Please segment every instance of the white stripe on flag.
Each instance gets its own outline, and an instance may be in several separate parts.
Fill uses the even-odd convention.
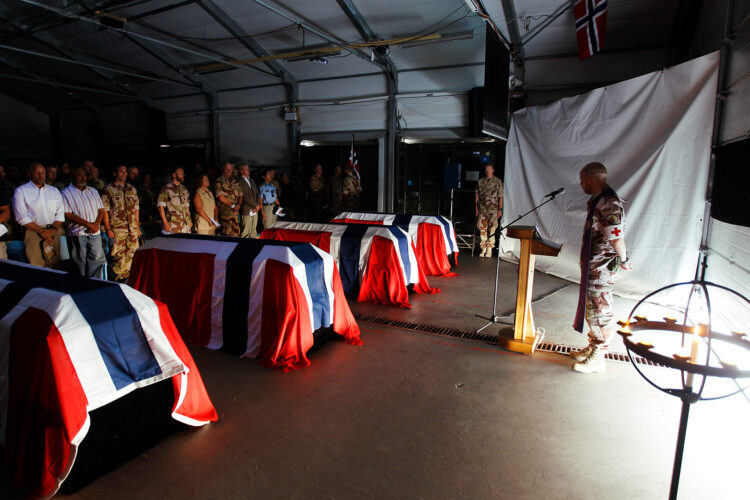
[[[214,270],[212,288],[211,311],[211,335],[210,340],[206,347],[216,350],[223,346],[223,308],[226,279],[226,261],[237,246],[236,243],[197,238],[193,239],[157,237],[149,241],[141,249],[153,248],[188,253],[205,253],[214,255]]]
[[[315,330],[312,301],[307,283],[305,265],[292,251],[289,247],[281,246],[265,246],[254,260],[250,288],[250,295],[248,311],[248,333],[247,348],[242,357],[257,357],[260,351],[263,302],[263,292],[266,262],[271,259],[291,266],[294,275],[301,287],[305,295],[310,323],[310,334]],[[297,306],[305,306],[301,304]]]

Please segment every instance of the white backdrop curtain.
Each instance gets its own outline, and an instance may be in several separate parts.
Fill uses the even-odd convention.
[[[692,280],[698,259],[709,164],[719,53],[715,52],[677,66],[544,105],[527,108],[513,114],[505,160],[505,208],[502,222],[506,223],[543,200],[544,195],[563,186],[568,191],[518,223],[526,225],[536,224],[545,238],[565,244],[559,257],[537,257],[537,269],[577,282],[580,276],[579,258],[587,198],[579,186],[579,169],[590,161],[601,161],[609,170],[609,183],[626,201],[626,241],[635,271],[621,272],[615,292],[622,295],[639,297],[669,283]],[[505,258],[518,261],[518,241],[502,237],[501,246]]]

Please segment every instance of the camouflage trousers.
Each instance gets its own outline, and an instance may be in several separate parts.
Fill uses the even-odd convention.
[[[238,218],[236,214],[230,217],[220,217],[219,221],[221,225],[221,236],[240,237],[240,230]]]
[[[617,272],[611,272],[605,267],[590,270],[586,298],[586,319],[591,330],[589,334],[590,339],[606,345],[611,341],[614,314],[612,309],[613,303],[613,290],[615,282],[617,276]]]
[[[139,246],[138,238],[135,232],[132,232],[127,229],[113,229],[114,234],[114,238],[111,249],[113,280],[124,280],[128,278],[132,263],[134,254]]]
[[[481,250],[494,248],[495,242],[495,235],[498,225],[498,220],[496,216],[497,210],[493,212],[480,212],[477,221],[477,228],[479,229],[480,237],[480,246]]]

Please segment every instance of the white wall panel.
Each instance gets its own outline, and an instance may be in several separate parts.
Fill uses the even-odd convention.
[[[301,117],[302,123],[301,130],[303,134],[338,131],[375,130],[384,130],[386,126],[388,109],[386,100],[377,100],[375,101],[349,104],[318,106],[301,106]]]
[[[198,139],[205,140],[209,140],[209,117],[208,113],[196,113],[198,114],[171,116],[167,115],[166,119],[167,137],[167,142],[173,142]]]
[[[243,112],[221,113],[220,118],[221,148],[221,160],[231,159],[243,161],[247,161],[253,165],[265,165],[284,166],[290,164],[287,135],[287,123],[281,118],[279,109],[259,112]]]
[[[186,97],[179,97],[167,99],[161,99],[154,102],[155,107],[164,111],[168,114],[172,114],[200,110],[208,110],[208,105],[206,97],[203,95],[194,95]]]
[[[711,250],[709,255],[706,276],[707,280],[733,289],[750,298],[750,228],[730,224],[712,219],[710,246]],[[723,306],[715,308],[720,310],[720,320],[730,324],[741,331],[747,331],[747,326],[750,322],[748,306],[732,299],[729,307],[723,307],[728,304],[719,304]]]
[[[384,74],[376,75],[310,82],[301,83],[299,88],[300,100],[335,100],[377,95],[386,95],[388,91],[386,82],[386,78]]]
[[[413,72],[403,72],[399,74],[399,93],[417,92],[438,91],[467,91],[472,88],[484,85],[484,66],[482,65],[452,68],[448,68],[425,71]]]
[[[243,90],[229,91],[219,93],[219,100],[222,108],[230,108],[247,106],[248,107],[256,107],[271,104],[284,103],[288,101],[286,88],[282,85]]]
[[[460,128],[468,125],[468,102],[466,94],[462,94],[454,95],[427,97],[403,98],[398,100],[398,108],[403,118],[401,124],[405,129],[418,128]]]

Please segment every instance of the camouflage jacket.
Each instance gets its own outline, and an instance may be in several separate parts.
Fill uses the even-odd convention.
[[[360,181],[353,175],[346,175],[343,181],[343,196],[348,197],[358,196],[360,191]]]
[[[216,203],[219,208],[219,217],[224,218],[231,218],[237,214],[229,207],[219,201],[219,196],[224,196],[230,204],[235,204],[239,203],[242,196],[242,192],[241,187],[235,179],[228,179],[223,176],[219,176],[215,182],[214,188],[214,192],[217,203]]]
[[[591,249],[589,265],[589,269],[593,270],[607,267],[609,271],[616,271],[620,263],[616,259],[617,253],[611,242],[614,239],[623,238],[625,230],[623,200],[612,190],[611,194],[603,196],[599,199],[594,208],[593,215],[586,223],[585,230],[591,227]],[[589,211],[596,196],[589,198],[588,205]]]
[[[340,209],[342,196],[343,192],[343,176],[333,175],[328,180],[328,190],[331,204],[338,209]]]
[[[108,213],[109,220],[111,229],[127,229],[133,231],[138,227],[139,221],[136,215],[139,209],[139,200],[136,188],[127,182],[121,187],[114,183],[107,184],[102,190],[101,197],[104,208]]]
[[[476,190],[476,193],[478,197],[478,209],[480,213],[484,213],[497,212],[500,208],[498,204],[498,200],[504,193],[502,181],[497,177],[493,176],[489,178],[484,177],[479,180]]]
[[[190,215],[190,196],[186,187],[182,183],[176,186],[171,182],[162,187],[157,199],[157,206],[164,207],[166,219],[170,223],[171,231],[175,233],[182,232],[188,232],[191,226]]]

